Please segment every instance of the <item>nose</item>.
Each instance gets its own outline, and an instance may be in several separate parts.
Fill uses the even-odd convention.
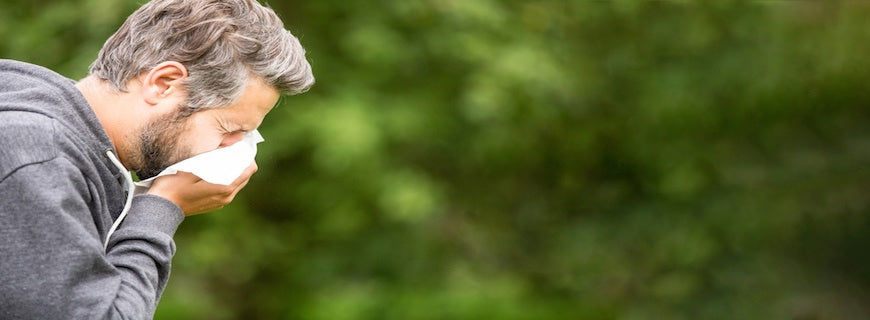
[[[225,135],[219,146],[220,147],[226,147],[236,143],[240,141],[244,138],[245,132],[241,131],[234,131],[236,132],[229,133]]]

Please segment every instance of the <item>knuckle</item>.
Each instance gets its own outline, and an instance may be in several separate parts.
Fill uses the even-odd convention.
[[[222,198],[228,198],[232,199],[233,191],[234,193],[234,188],[230,186],[226,186],[220,189],[219,196]]]
[[[232,200],[232,198],[228,198],[227,200],[226,198],[219,202],[219,207],[222,208],[230,204]]]

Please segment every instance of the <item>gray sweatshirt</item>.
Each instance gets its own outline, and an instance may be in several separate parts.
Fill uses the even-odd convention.
[[[164,198],[147,195],[134,196],[126,217],[109,239],[106,250],[104,243],[113,223],[125,206],[127,184],[122,173],[106,154],[114,151],[107,135],[90,106],[71,80],[42,67],[9,60],[0,60],[0,319],[138,319],[153,318],[157,303],[166,285],[175,248],[172,236],[184,217],[179,207]]]

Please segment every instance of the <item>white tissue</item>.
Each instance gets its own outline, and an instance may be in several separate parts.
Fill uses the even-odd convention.
[[[166,175],[175,174],[179,171],[190,172],[209,183],[225,185],[231,184],[254,160],[257,150],[256,144],[263,142],[263,138],[256,129],[245,134],[242,140],[232,145],[197,155],[172,165],[168,167],[154,177],[144,180],[135,183],[137,194],[146,191],[151,185],[154,179]]]

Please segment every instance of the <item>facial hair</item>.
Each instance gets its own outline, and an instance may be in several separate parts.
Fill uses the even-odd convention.
[[[165,115],[148,123],[143,129],[140,135],[139,149],[142,162],[136,173],[139,178],[144,180],[155,176],[169,166],[186,158],[191,154],[189,148],[182,147],[180,143],[180,138],[187,127],[185,122],[191,113],[181,111],[183,108],[173,113]]]

